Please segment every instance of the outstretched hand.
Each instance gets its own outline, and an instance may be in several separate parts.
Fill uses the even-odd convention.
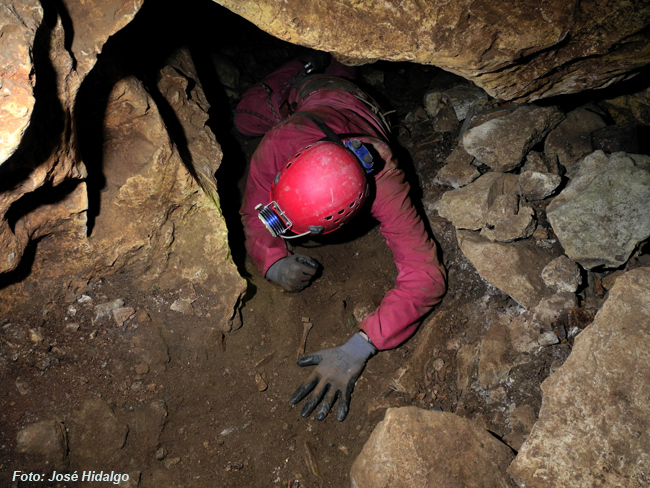
[[[318,270],[320,264],[315,260],[308,256],[300,254],[293,254],[277,261],[266,271],[266,278],[282,287],[289,292],[298,292],[308,286]]]
[[[301,412],[302,417],[308,417],[320,403],[320,407],[316,416],[317,420],[323,421],[338,398],[337,420],[343,421],[348,414],[352,391],[369,358],[377,352],[376,348],[364,337],[357,332],[346,344],[338,347],[322,350],[298,360],[297,364],[302,367],[316,365],[315,369],[307,379],[293,394],[289,400],[294,405],[307,396],[307,398]]]

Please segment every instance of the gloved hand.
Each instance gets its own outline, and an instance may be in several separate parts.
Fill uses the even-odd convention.
[[[282,287],[289,292],[297,292],[307,287],[317,271],[319,266],[318,262],[308,256],[300,254],[295,254],[281,259],[275,262],[266,272],[266,278]]]
[[[343,421],[348,414],[351,395],[357,380],[363,370],[368,359],[377,352],[375,346],[359,333],[355,333],[346,344],[338,347],[322,350],[299,359],[297,363],[300,367],[318,365],[305,382],[294,392],[290,399],[291,404],[299,403],[308,393],[309,395],[301,411],[302,417],[308,417],[318,404],[322,402],[317,415],[317,420],[323,420],[327,415],[338,397],[337,421]]]

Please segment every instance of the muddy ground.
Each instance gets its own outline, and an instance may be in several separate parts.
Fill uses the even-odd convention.
[[[449,272],[449,292],[434,315],[444,313],[444,321],[431,319],[408,343],[372,358],[356,386],[348,418],[342,424],[331,415],[322,422],[300,416],[301,405],[292,406],[287,399],[310,371],[295,365],[306,321],[313,325],[306,342],[306,352],[342,344],[354,331],[358,319],[374,308],[393,285],[397,269],[375,222],[367,220],[321,242],[295,242],[296,251],[310,255],[323,264],[322,277],[300,294],[288,294],[261,278],[244,252],[236,213],[245,175],[245,162],[259,140],[241,139],[233,131],[217,133],[226,155],[218,177],[231,234],[234,258],[250,285],[241,312],[241,327],[227,334],[218,330],[206,309],[214,297],[197,295],[190,310],[177,311],[169,307],[189,290],[168,293],[156,287],[145,291],[133,287],[131,275],[107,276],[78,295],[61,292],[44,294],[35,283],[30,304],[0,320],[0,485],[27,487],[113,486],[109,483],[37,482],[12,482],[13,472],[34,473],[100,471],[126,473],[142,487],[349,487],[349,469],[388,406],[414,405],[457,413],[477,420],[502,439],[512,433],[506,419],[511,405],[525,403],[538,410],[541,400],[540,382],[567,357],[571,345],[567,342],[544,349],[530,362],[511,371],[511,380],[495,398],[475,385],[462,391],[457,388],[456,353],[464,344],[477,344],[491,324],[522,312],[514,302],[481,279],[457,248],[453,227],[441,218],[428,219]],[[456,142],[452,133],[436,132],[427,117],[406,125],[406,115],[421,106],[423,94],[435,78],[448,76],[427,66],[380,64],[359,69],[369,88],[394,110],[395,136],[417,200],[446,190],[431,182]],[[45,446],[43,454],[16,452],[16,436],[27,424],[54,420],[66,430],[68,452],[62,458]],[[284,56],[293,56],[297,48],[264,38],[269,51],[255,53],[256,69],[242,70],[242,88]],[[422,368],[408,372],[417,388],[415,394],[399,393],[392,382],[399,368],[408,364],[421,340],[426,340],[431,356]],[[98,317],[94,306],[118,299],[137,312],[120,327],[112,318]],[[218,119],[215,131],[228,124]]]

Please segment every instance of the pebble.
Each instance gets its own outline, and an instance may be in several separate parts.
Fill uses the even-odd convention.
[[[144,363],[136,365],[135,370],[137,374],[142,375],[146,374],[148,373],[150,369],[148,364]]]
[[[540,346],[550,346],[559,343],[560,341],[559,337],[554,332],[550,331],[543,333],[538,339],[538,342]]]
[[[43,338],[42,334],[38,331],[34,329],[29,329],[29,340],[33,343],[37,344],[42,342]]]

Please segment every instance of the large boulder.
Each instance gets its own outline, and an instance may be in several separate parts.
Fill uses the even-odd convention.
[[[511,488],[513,484],[505,472],[513,457],[510,449],[473,421],[449,413],[423,410],[415,407],[388,408],[384,420],[378,424],[351,468],[351,482],[353,488],[399,488],[426,487],[452,488],[461,486],[469,488]]]
[[[547,216],[568,257],[589,269],[597,267],[616,268],[625,263],[638,245],[650,236],[650,220],[647,215],[650,204],[650,157],[620,153],[609,155],[600,150],[592,153],[583,160],[577,172],[567,186],[547,207]]]
[[[618,278],[607,299],[591,325],[577,337],[571,354],[563,366],[542,384],[544,399],[537,423],[508,471],[519,485],[528,488],[578,488],[641,487],[650,484],[650,439],[648,435],[650,394],[650,359],[647,353],[647,346],[650,342],[650,268],[638,268]]]
[[[644,0],[635,0],[622,4],[607,0],[588,2],[552,0],[541,5],[535,0],[518,2],[481,0],[469,3],[459,0],[448,2],[422,2],[418,0],[391,0],[380,2],[343,2],[335,1],[305,2],[301,0],[216,0],[220,4],[246,18],[267,32],[286,41],[330,52],[351,62],[362,63],[378,59],[413,62],[434,65],[467,78],[496,98],[529,100],[603,87],[632,76],[650,61],[650,46],[646,32],[650,19],[650,9]]]

